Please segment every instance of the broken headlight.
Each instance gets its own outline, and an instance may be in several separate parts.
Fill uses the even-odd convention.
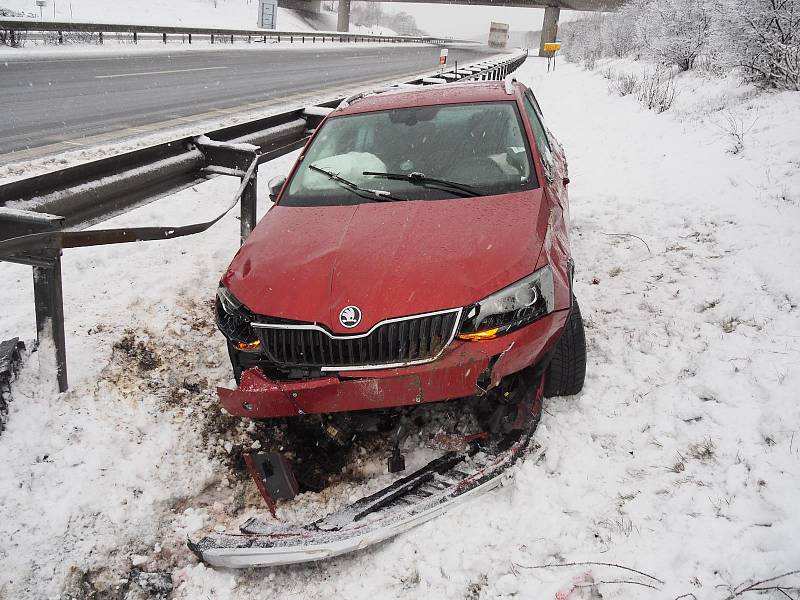
[[[491,295],[466,309],[466,316],[458,335],[459,339],[474,341],[493,339],[526,325],[552,312],[555,305],[553,275],[551,267],[547,265],[529,276]]]
[[[258,351],[260,347],[260,341],[251,327],[252,314],[225,286],[221,285],[217,288],[216,303],[216,322],[219,329],[239,351]]]

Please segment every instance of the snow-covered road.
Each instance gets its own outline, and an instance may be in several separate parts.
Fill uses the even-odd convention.
[[[249,483],[230,464],[229,455],[255,440],[256,430],[219,414],[211,389],[229,378],[222,338],[213,332],[208,303],[218,276],[236,249],[238,224],[232,215],[206,234],[175,241],[126,247],[68,251],[63,262],[72,391],[59,398],[45,391],[32,357],[18,385],[7,431],[0,438],[0,598],[60,598],[63,589],[81,599],[92,590],[111,589],[110,598],[138,598],[139,584],[125,581],[132,567],[171,571],[177,599],[309,598],[492,598],[510,595],[531,599],[578,598],[592,580],[605,598],[729,598],[733,587],[800,568],[800,407],[796,391],[800,382],[800,281],[796,274],[800,243],[800,93],[761,94],[730,81],[680,76],[677,105],[661,116],[645,110],[632,99],[611,95],[602,76],[565,63],[548,75],[542,61],[530,60],[516,75],[535,89],[549,126],[564,146],[570,162],[573,249],[578,267],[576,290],[586,322],[589,357],[586,386],[580,396],[550,400],[537,435],[544,454],[521,465],[514,483],[372,550],[316,565],[249,572],[214,571],[196,563],[183,545],[186,535],[221,520],[236,524],[258,501]],[[212,211],[236,183],[218,180],[118,218],[117,223],[187,222]],[[29,269],[1,263],[0,338],[32,334]],[[283,520],[301,520],[325,512],[343,499],[333,494],[304,495],[278,513]],[[725,114],[753,124],[739,153],[731,154]],[[532,567],[589,561],[615,563],[650,575],[599,565]],[[262,180],[287,169],[291,156],[262,168]],[[777,581],[787,587],[800,587],[797,575]]]

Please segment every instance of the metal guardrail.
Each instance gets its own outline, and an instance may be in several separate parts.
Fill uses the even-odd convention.
[[[64,248],[80,247],[168,239],[199,233],[213,226],[241,200],[241,242],[245,240],[255,226],[257,209],[257,171],[258,165],[302,147],[327,113],[342,102],[342,97],[312,107],[300,108],[209,132],[203,136],[181,138],[139,150],[0,185],[0,260],[32,265],[38,341],[48,339],[54,350],[53,363],[60,392],[68,389],[61,274],[61,255]],[[149,227],[91,230],[82,228],[222,174],[241,178],[240,189],[222,213],[212,221],[179,227]],[[457,67],[405,82],[402,86],[434,85],[466,80],[502,80],[526,60],[525,54],[484,61],[461,69]],[[35,210],[18,210],[7,208],[8,202],[29,201],[37,206]]]
[[[305,43],[308,39],[311,43],[330,41],[349,42],[384,42],[442,44],[451,43],[475,43],[474,40],[462,40],[433,36],[392,36],[343,32],[306,31],[184,27],[148,25],[46,21],[31,19],[0,19],[0,30],[9,31],[8,43],[13,46],[20,40],[19,32],[56,32],[58,43],[63,44],[65,40],[64,33],[98,33],[98,43],[103,44],[105,33],[123,33],[132,34],[134,43],[138,42],[139,34],[153,34],[162,36],[163,43],[167,43],[168,36],[173,35],[187,36],[187,42],[191,44],[195,35],[208,36],[212,44],[218,39],[229,39],[232,44],[236,38],[246,39],[250,42],[274,40]]]

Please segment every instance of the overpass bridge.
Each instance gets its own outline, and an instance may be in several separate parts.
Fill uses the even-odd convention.
[[[612,11],[622,6],[626,0],[361,0],[368,1],[397,2],[460,5],[475,5],[504,7],[545,8],[540,45],[540,55],[544,55],[544,44],[556,41],[559,19],[561,10],[589,11]],[[349,30],[351,0],[338,0],[338,31],[345,32]],[[280,4],[304,10],[319,12],[320,0],[283,0]]]

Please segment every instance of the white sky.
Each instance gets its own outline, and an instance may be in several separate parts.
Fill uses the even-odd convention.
[[[474,6],[439,4],[425,4],[388,2],[382,4],[384,12],[406,12],[414,16],[420,29],[432,34],[471,37],[488,35],[490,21],[497,21],[509,24],[512,31],[541,30],[544,10],[533,8],[509,8],[486,6]],[[560,21],[570,20],[581,14],[573,11],[562,11]]]
[[[144,23],[196,25],[201,26],[253,27],[256,23],[258,0],[217,0],[217,9],[214,8],[214,0],[47,0],[43,14],[46,19],[101,21],[117,21],[127,23]],[[541,30],[544,9],[528,8],[507,8],[487,6],[469,6],[453,4],[427,4],[392,2],[383,2],[382,7],[386,13],[405,11],[414,16],[419,27],[430,34],[485,39],[488,34],[490,21],[508,22],[512,31]],[[39,14],[35,0],[0,0],[0,7]],[[569,20],[582,13],[563,10],[560,21]]]

